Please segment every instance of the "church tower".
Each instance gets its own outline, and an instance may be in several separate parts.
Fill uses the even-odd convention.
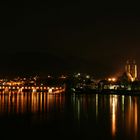
[[[128,60],[127,61],[125,67],[125,72],[127,73],[128,77],[131,81],[133,81],[137,80],[137,65],[135,60],[132,61]]]

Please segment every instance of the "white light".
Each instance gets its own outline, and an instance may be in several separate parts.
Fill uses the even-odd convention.
[[[52,88],[51,88],[47,91],[50,93],[52,93]]]
[[[88,75],[85,77],[88,79],[91,77]]]

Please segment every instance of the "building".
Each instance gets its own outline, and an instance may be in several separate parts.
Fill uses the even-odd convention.
[[[133,81],[137,80],[137,65],[135,60],[127,60],[125,67],[125,71],[129,79],[129,80],[133,82]]]

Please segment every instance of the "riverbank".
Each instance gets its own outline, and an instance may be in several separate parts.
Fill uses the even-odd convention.
[[[77,91],[73,92],[76,94],[109,94],[124,95],[140,95],[140,90],[114,90],[106,89],[102,90],[94,89],[89,89],[91,90]]]

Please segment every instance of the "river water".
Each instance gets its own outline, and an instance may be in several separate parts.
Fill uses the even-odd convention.
[[[35,93],[22,93],[11,92],[7,93],[0,93],[0,128],[5,138],[9,134],[11,138],[14,137],[29,137],[34,138],[38,137],[47,138],[68,139],[66,138],[75,139],[73,138],[82,139],[93,139],[97,140],[104,139],[118,139],[116,140],[128,139],[135,140],[140,139],[140,120],[139,122],[140,114],[140,96],[113,95],[95,94],[88,95],[84,94],[80,95],[71,94],[73,95],[61,94]],[[6,132],[7,134],[3,133]]]

